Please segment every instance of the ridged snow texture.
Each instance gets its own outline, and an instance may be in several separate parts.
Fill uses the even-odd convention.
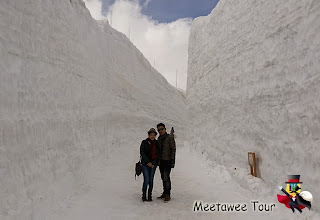
[[[249,168],[246,154],[251,151],[256,152],[258,160],[258,175],[269,184],[271,188],[277,189],[278,184],[284,184],[289,174],[300,174],[304,189],[309,191],[315,196],[314,204],[320,199],[320,57],[320,0],[294,0],[272,1],[242,0],[221,0],[211,14],[205,17],[196,18],[192,25],[189,46],[189,58],[187,92],[187,101],[190,112],[190,122],[188,127],[194,129],[187,137],[191,145],[210,158],[229,168],[240,166]],[[318,211],[320,206],[314,206]]]
[[[62,201],[72,194],[85,178],[86,174],[94,162],[107,159],[111,151],[116,147],[136,148],[136,157],[139,158],[139,148],[142,138],[146,138],[148,129],[163,121],[169,127],[174,126],[178,129],[183,123],[185,108],[185,100],[182,94],[167,82],[150,64],[139,50],[122,34],[111,28],[107,21],[96,22],[90,15],[82,0],[67,0],[63,1],[41,0],[20,1],[16,0],[0,0],[0,125],[0,216],[16,216],[12,219],[19,219],[19,213],[29,212],[30,219],[43,219],[47,206],[52,210],[59,207]],[[33,206],[40,203],[43,207]],[[22,220],[27,216],[20,216]]]

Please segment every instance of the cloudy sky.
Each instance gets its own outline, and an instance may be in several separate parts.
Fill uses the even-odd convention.
[[[139,49],[149,61],[151,65],[155,67],[168,81],[172,85],[176,86],[176,72],[178,77],[177,86],[182,89],[186,90],[187,74],[188,46],[189,33],[192,21],[196,17],[208,15],[216,5],[219,0],[84,0],[93,18],[98,20],[103,19],[108,19],[112,27],[125,34]]]

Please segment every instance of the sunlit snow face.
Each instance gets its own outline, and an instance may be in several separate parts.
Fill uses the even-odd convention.
[[[162,135],[166,132],[166,128],[162,127],[164,126],[160,126],[157,128],[160,135]]]
[[[301,191],[301,187],[300,183],[287,183],[286,186],[286,191],[292,196],[296,196],[297,193],[298,195]]]
[[[156,138],[156,134],[154,133],[150,133],[149,136],[150,139],[153,140]]]

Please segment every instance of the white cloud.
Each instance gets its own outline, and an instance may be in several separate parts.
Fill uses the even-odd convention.
[[[143,5],[143,7],[147,7],[148,5],[152,0],[146,0]]]
[[[89,10],[91,14],[92,17],[97,20],[105,19],[104,15],[103,17],[102,14],[102,4],[101,0],[84,0],[86,6]]]
[[[188,50],[189,33],[192,20],[191,18],[185,18],[169,23],[160,23],[141,13],[142,7],[144,7],[151,1],[148,0],[141,6],[137,0],[117,0],[114,4],[110,6],[106,16],[112,27],[125,34],[140,50],[153,66],[155,61],[155,67],[172,85],[176,85],[176,70],[178,70],[178,87],[186,90],[187,72]],[[98,0],[90,0],[93,8],[88,10],[96,10],[92,14],[99,12],[101,17],[101,8],[97,10],[97,2],[102,3]]]

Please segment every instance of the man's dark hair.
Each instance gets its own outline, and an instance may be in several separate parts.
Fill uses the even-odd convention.
[[[165,125],[163,123],[159,123],[158,125],[157,123],[157,128],[161,126],[163,126],[165,129]]]

